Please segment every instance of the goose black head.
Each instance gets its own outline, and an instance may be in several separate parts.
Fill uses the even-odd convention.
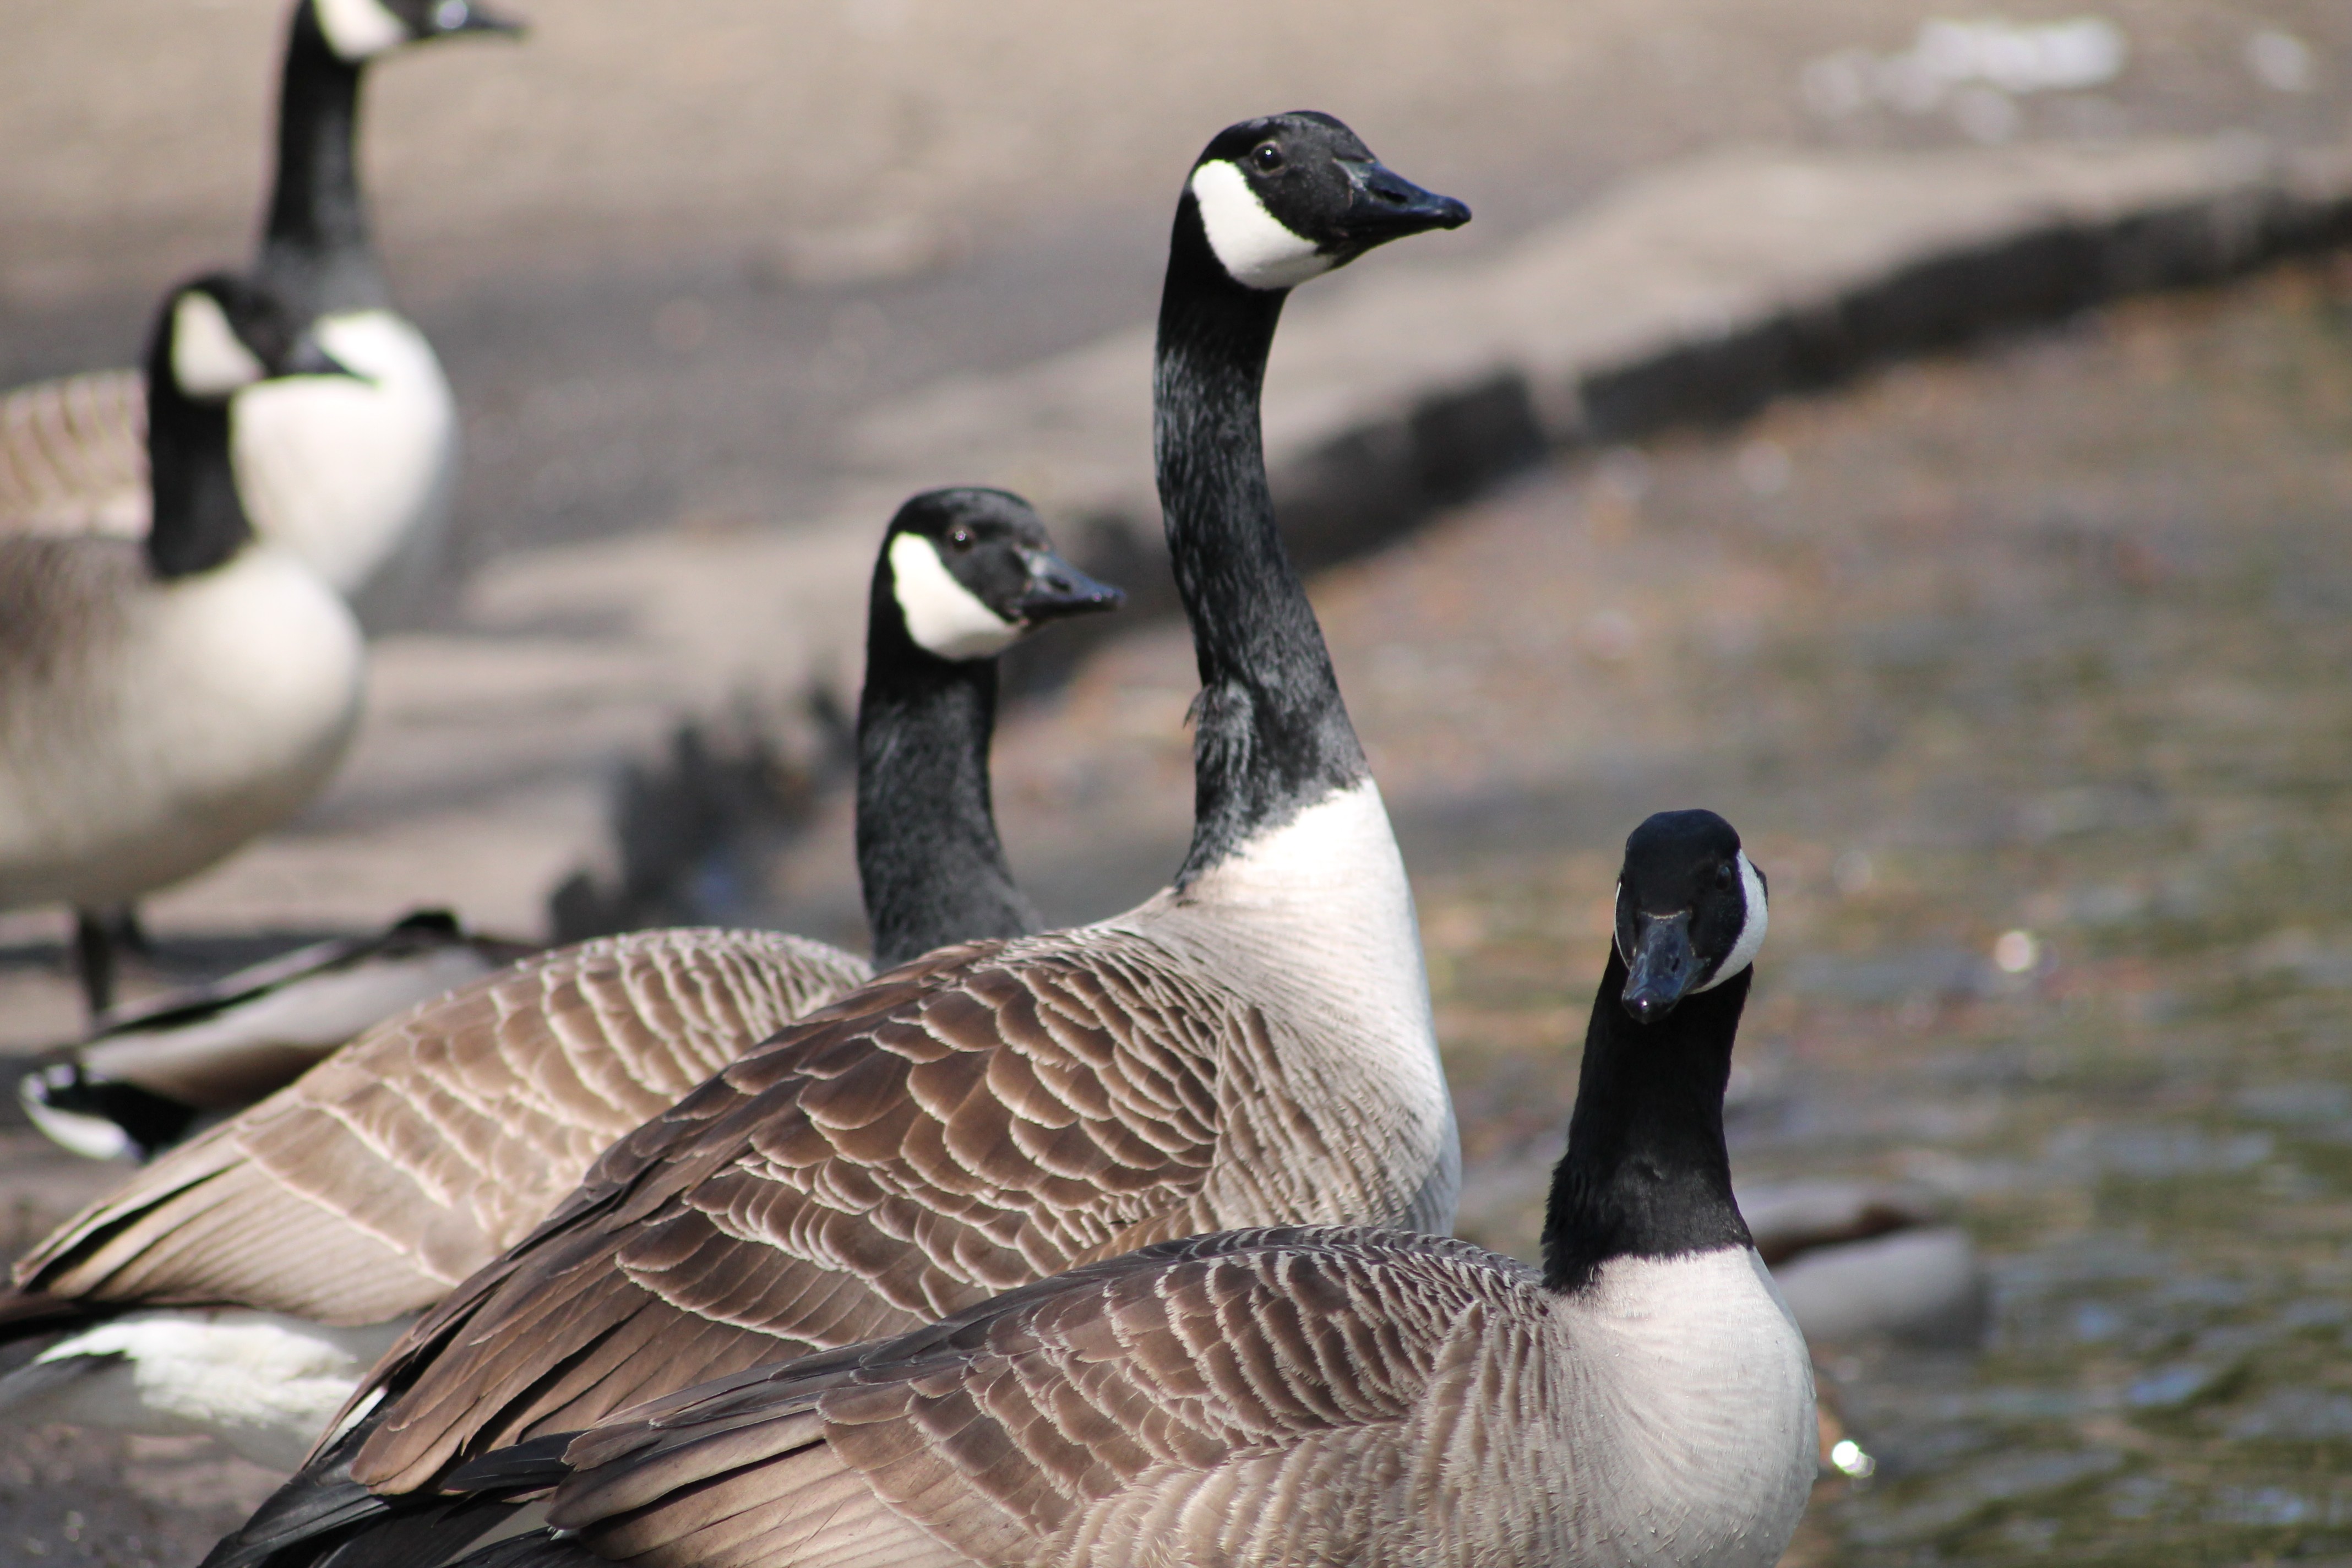
[[[308,328],[270,292],[232,273],[213,273],[184,282],[172,291],[156,324],[148,357],[152,395],[208,405],[225,405],[237,392],[266,380],[299,375],[348,375],[352,374],[325,353]]]
[[[1227,275],[1249,289],[1284,290],[1341,265],[1388,241],[1433,229],[1460,227],[1472,216],[1464,203],[1423,190],[1386,169],[1346,124],[1325,113],[1296,111],[1238,122],[1214,138],[1193,167],[1188,189],[1211,249]]]
[[[321,349],[309,330],[275,294],[233,274],[211,274],[177,286],[165,299],[151,335],[146,360],[148,466],[152,511],[146,548],[152,569],[166,580],[209,570],[236,554],[252,532],[236,481],[231,453],[232,399],[260,382],[291,376],[351,374]]]
[[[1725,819],[1705,809],[1656,813],[1630,836],[1616,896],[1614,941],[1629,973],[1622,1004],[1636,1021],[1646,1024],[1665,1016],[1685,996],[1713,988],[1748,968],[1759,949],[1769,921],[1765,879],[1745,855],[1738,834]]]
[[[306,0],[321,35],[336,55],[352,66],[404,45],[464,33],[484,32],[515,34],[523,30],[520,23],[468,0]]]
[[[1056,554],[1043,523],[1025,500],[1005,491],[977,487],[925,491],[906,502],[891,521],[876,578],[877,598],[886,592],[910,642],[935,657],[955,662],[992,658],[1044,621],[1116,608],[1125,600],[1121,590],[1090,578]]]

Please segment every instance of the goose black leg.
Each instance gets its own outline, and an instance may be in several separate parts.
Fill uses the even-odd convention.
[[[108,912],[76,910],[75,952],[77,972],[93,1020],[111,1005],[116,973],[115,926]]]

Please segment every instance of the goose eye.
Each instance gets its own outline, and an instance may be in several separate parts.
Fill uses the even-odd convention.
[[[1250,155],[1251,163],[1259,172],[1268,174],[1277,172],[1285,166],[1286,161],[1283,152],[1276,143],[1269,142],[1260,144],[1253,150]]]
[[[969,527],[959,525],[951,530],[948,537],[950,546],[960,552],[971,549],[975,542],[975,536]]]
[[[1718,888],[1727,890],[1732,887],[1736,880],[1736,869],[1730,862],[1719,863],[1716,874],[1716,881]]]

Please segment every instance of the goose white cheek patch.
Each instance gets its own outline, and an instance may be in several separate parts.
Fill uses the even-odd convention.
[[[1334,258],[1318,253],[1316,244],[1288,227],[1267,210],[1235,163],[1222,159],[1200,165],[1191,183],[1211,247],[1229,275],[1247,287],[1268,289],[1293,288],[1329,269]]]
[[[895,595],[911,639],[941,659],[964,660],[992,657],[1019,638],[1023,628],[997,615],[952,576],[928,538],[903,532],[891,544],[889,554]]]
[[[1751,965],[1759,951],[1769,927],[1769,902],[1761,879],[1743,851],[1738,852],[1737,862],[1741,879],[1746,914],[1740,933],[1733,947],[1706,984],[1696,988],[1699,992],[1716,987]]]
[[[410,29],[378,0],[314,0],[319,23],[330,46],[344,61],[357,63],[409,41]]]
[[[207,293],[192,292],[182,295],[173,309],[171,373],[183,394],[199,399],[220,399],[264,379],[265,370],[258,359],[237,337],[217,301]]]

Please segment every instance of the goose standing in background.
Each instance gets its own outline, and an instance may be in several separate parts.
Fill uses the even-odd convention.
[[[295,0],[282,67],[276,175],[251,282],[268,293],[352,374],[272,382],[244,395],[233,439],[234,471],[249,526],[314,569],[350,601],[370,631],[414,616],[434,574],[457,468],[456,403],[430,344],[391,304],[358,183],[355,135],[362,73],[372,59],[407,44],[468,32],[516,32],[517,26],[466,0]],[[34,384],[0,398],[0,534],[142,536],[151,516],[144,450],[149,413],[138,373],[105,372]],[[93,1015],[111,999],[90,983],[110,976],[118,947],[144,945],[132,905],[84,910],[75,938]]]
[[[287,384],[249,398],[236,435],[236,461],[250,521],[263,536],[291,550],[352,601],[369,628],[412,615],[435,567],[457,468],[457,424],[450,390],[428,342],[391,304],[359,186],[355,136],[362,74],[373,59],[408,44],[471,32],[513,32],[516,26],[466,0],[297,0],[289,16],[282,71],[275,177],[253,276],[353,374],[336,384]],[[26,386],[0,400],[0,531],[143,533],[145,528],[142,393],[136,374],[108,372]]]
[[[112,958],[99,914],[201,870],[301,808],[330,778],[357,725],[365,664],[359,629],[348,607],[303,562],[255,534],[229,456],[246,395],[278,380],[349,379],[270,291],[224,273],[185,284],[168,295],[152,335],[146,367],[152,521],[142,542],[96,534],[0,536],[0,910],[62,902],[78,911],[83,984],[95,1011],[110,1000]]]
[[[447,910],[419,910],[371,936],[330,939],[265,961],[223,977],[109,1010],[90,1038],[43,1059],[18,1080],[18,1102],[36,1127],[58,1145],[89,1158],[148,1160],[184,1139],[203,1121],[240,1110],[291,1081],[331,1051],[393,1015],[530,955],[534,946],[467,932]]]
[[[1258,403],[1266,357],[1288,289],[1397,237],[1467,222],[1467,208],[1402,181],[1329,116],[1293,113],[1235,124],[1213,140],[1190,173],[1174,223],[1160,321],[1156,390],[1159,476],[1170,548],[1200,668],[1194,839],[1174,883],[1135,910],[1093,926],[933,952],[785,1031],[617,1143],[533,1237],[459,1288],[369,1374],[349,1426],[209,1560],[214,1565],[314,1563],[356,1530],[401,1529],[452,1464],[535,1433],[580,1427],[628,1404],[791,1354],[907,1329],[1062,1268],[1170,1237],[1254,1223],[1335,1222],[1450,1229],[1460,1171],[1453,1110],[1439,1065],[1409,883],[1310,606],[1277,534],[1263,458]]]
[[[0,1301],[0,1338],[71,1326],[83,1329],[0,1384],[0,1406],[20,1420],[65,1422],[159,1434],[210,1430],[257,1462],[292,1470],[364,1370],[413,1314],[527,1233],[613,1142],[785,1024],[869,979],[864,962],[826,945],[769,931],[675,930],[600,939],[536,957],[388,1022],[262,1104],[175,1151],[37,1247],[17,1267],[18,1292]],[[1028,504],[998,489],[951,489],[916,496],[892,520],[873,578],[859,762],[859,857],[880,959],[887,964],[973,931],[1018,931],[1032,916],[1006,870],[991,809],[987,772],[999,652],[1047,621],[1114,608],[1123,595],[1063,562]]]
[[[1614,941],[1592,1009],[1567,1149],[1550,1185],[1540,1271],[1463,1242],[1372,1229],[1259,1229],[1174,1242],[1070,1271],[903,1336],[749,1373],[654,1402],[583,1434],[490,1456],[457,1473],[452,1486],[558,1486],[545,1517],[567,1536],[522,1535],[468,1558],[467,1568],[556,1568],[607,1559],[658,1568],[834,1568],[849,1563],[1118,1568],[1139,1560],[1237,1567],[1308,1563],[1413,1568],[1475,1563],[1769,1568],[1792,1535],[1815,1471],[1812,1385],[1804,1342],[1755,1248],[1733,1196],[1721,1114],[1734,1038],[1768,919],[1765,887],[1729,825],[1707,811],[1655,815],[1629,837],[1616,898]]]

